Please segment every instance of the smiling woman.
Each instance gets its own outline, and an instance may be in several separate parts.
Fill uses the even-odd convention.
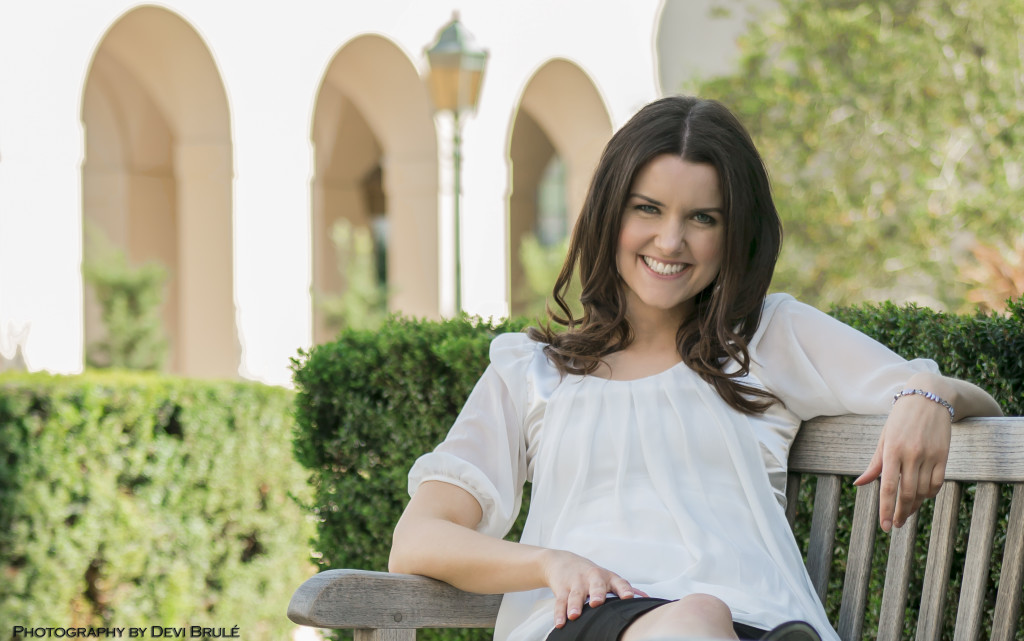
[[[953,417],[1000,414],[993,399],[975,386],[941,376],[931,360],[906,361],[870,338],[787,295],[766,295],[781,242],[780,224],[762,160],[742,125],[719,102],[672,96],[646,106],[612,137],[601,158],[553,294],[560,310],[546,327],[497,337],[490,346],[491,361],[444,442],[415,462],[408,481],[413,496],[395,530],[390,570],[433,577],[470,592],[505,593],[494,631],[497,641],[651,640],[665,638],[760,639],[764,641],[837,641],[792,535],[784,511],[788,452],[802,421],[822,415],[890,413],[874,458],[858,484],[882,477],[879,516],[884,530],[901,523],[941,486]],[[529,514],[519,543],[502,540],[518,514],[525,481],[533,482]],[[576,273],[582,286],[582,316],[575,318],[565,298]]]

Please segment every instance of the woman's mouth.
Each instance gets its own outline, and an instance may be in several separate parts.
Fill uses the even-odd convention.
[[[679,273],[689,266],[687,263],[668,263],[662,262],[649,256],[643,255],[642,258],[645,263],[651,270],[660,275],[667,276],[671,276]]]

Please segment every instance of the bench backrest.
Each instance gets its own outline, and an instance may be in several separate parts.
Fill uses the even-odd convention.
[[[969,419],[955,425],[944,486],[935,500],[919,607],[916,640],[941,639],[961,500],[973,483],[973,505],[953,636],[955,641],[979,638],[992,571],[992,553],[1003,485],[1013,486],[990,634],[992,640],[1009,641],[1015,637],[1021,608],[1021,584],[1024,568],[1024,419],[1018,418]],[[787,515],[794,524],[801,483],[813,474],[817,479],[806,562],[810,577],[824,602],[833,562],[842,484],[865,469],[875,448],[884,418],[845,416],[817,419],[804,426],[790,454]],[[861,640],[869,591],[869,582],[878,523],[879,482],[857,489],[846,560],[839,620],[839,634],[844,641]],[[917,513],[902,528],[893,530],[889,543],[878,623],[878,641],[897,641],[902,638],[919,522]]]

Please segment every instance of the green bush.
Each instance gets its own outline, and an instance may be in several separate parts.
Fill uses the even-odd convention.
[[[283,639],[293,627],[284,615],[292,590],[311,573],[308,542],[314,526],[294,498],[308,499],[303,472],[291,455],[292,391],[255,384],[182,380],[154,375],[113,372],[64,377],[37,374],[0,376],[0,620],[9,626],[44,627],[97,626],[238,627],[242,639]]]
[[[407,501],[407,473],[415,459],[442,440],[488,360],[488,343],[497,333],[521,329],[525,321],[472,322],[464,318],[439,322],[391,318],[379,332],[343,331],[335,342],[315,347],[295,361],[297,427],[295,445],[298,459],[311,470],[315,496],[310,507],[320,522],[314,545],[320,566],[386,570],[392,529]],[[898,308],[889,304],[834,310],[832,314],[886,343],[906,357],[926,356],[936,359],[944,371],[973,380],[993,393],[1008,414],[1024,414],[1024,304],[1017,302],[1010,317],[945,315],[918,308]],[[424,632],[424,638],[486,639],[486,631]],[[840,551],[832,575],[836,596],[843,576],[845,552]],[[809,525],[809,512],[804,505],[796,533],[805,546]],[[852,494],[844,495],[843,517],[848,523],[852,510]],[[834,619],[839,615],[834,597],[828,608]],[[802,502],[808,503],[813,485],[809,483]]]

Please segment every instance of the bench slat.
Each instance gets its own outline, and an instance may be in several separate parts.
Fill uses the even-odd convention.
[[[993,619],[992,641],[1011,641],[1015,634],[1015,627],[1020,615],[1022,580],[1024,573],[1024,484],[1015,484],[1008,519],[1007,534],[1002,561],[1000,579]]]
[[[976,489],[962,583],[959,600],[956,624],[954,632],[954,641],[975,641],[978,637],[989,574],[990,562],[1000,494],[999,485],[995,483],[979,483]]]
[[[853,641],[861,638],[864,619],[870,573],[877,525],[877,517],[879,509],[879,481],[877,479],[868,485],[858,487],[855,505],[840,612],[838,633],[844,641]]]
[[[941,637],[943,612],[950,571],[958,512],[962,490],[958,483],[947,481],[943,485],[936,499],[923,582],[916,641],[938,641]]]
[[[950,455],[945,471],[947,480],[1013,482],[1024,482],[1024,449],[1021,445],[1021,417],[994,417],[990,418],[968,418],[953,424]],[[885,416],[850,416],[816,418],[804,424],[794,442],[789,459],[790,471],[817,474],[823,473],[858,476],[866,468],[876,448]]]
[[[384,629],[493,627],[502,595],[484,595],[464,592],[440,581],[418,576],[356,570],[327,570],[310,578],[294,593],[288,608],[288,618],[299,624],[324,628],[379,628]]]
[[[799,474],[790,473],[787,477],[786,498],[787,502],[786,509],[786,516],[791,530],[793,528],[797,514],[799,495],[803,477]]]
[[[828,584],[837,522],[840,492],[840,478],[833,475],[822,475],[818,477],[811,527],[810,543],[806,561],[808,572],[820,600],[824,603]]]
[[[914,557],[914,546],[918,528],[918,513],[916,512],[907,519],[903,527],[894,529],[891,534],[880,615],[877,641],[898,641],[902,638],[912,561]]]

